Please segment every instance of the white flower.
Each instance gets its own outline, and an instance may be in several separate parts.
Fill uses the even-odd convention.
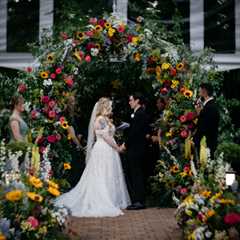
[[[25,102],[24,105],[24,109],[28,112],[30,112],[31,109],[30,108],[31,102]]]
[[[91,55],[93,56],[97,56],[99,52],[100,51],[96,48],[91,48]]]
[[[53,85],[52,84],[52,80],[50,79],[45,79],[43,83],[43,84],[45,87]]]

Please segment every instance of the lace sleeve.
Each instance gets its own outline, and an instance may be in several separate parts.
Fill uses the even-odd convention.
[[[119,146],[116,143],[113,138],[114,137],[109,136],[109,134],[106,130],[107,124],[108,126],[106,119],[105,119],[102,117],[98,117],[95,122],[94,126],[95,132],[95,134],[101,136],[105,141],[107,143],[113,148],[118,151],[120,150]]]

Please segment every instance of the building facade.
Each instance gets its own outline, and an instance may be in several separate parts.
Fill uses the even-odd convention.
[[[175,0],[183,17],[184,24],[184,40],[194,52],[198,52],[205,47],[209,47],[215,49],[214,60],[218,65],[220,70],[240,69],[240,0]],[[0,67],[4,67],[17,69],[21,69],[34,63],[33,57],[27,50],[27,42],[33,42],[39,39],[44,28],[52,29],[54,22],[54,0],[0,0]]]

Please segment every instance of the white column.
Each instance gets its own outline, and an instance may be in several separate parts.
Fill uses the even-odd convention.
[[[7,51],[7,10],[7,0],[0,0],[0,51]]]
[[[240,2],[239,0],[235,0],[235,38],[236,52],[240,52]]]
[[[204,47],[204,0],[190,0],[190,46],[192,51],[198,51],[203,49]],[[237,1],[239,0],[235,0]]]
[[[54,12],[53,14],[54,8],[54,0],[40,0],[39,18],[39,38],[41,35],[43,30],[46,29],[50,29],[50,33],[52,34],[53,21],[54,17]]]

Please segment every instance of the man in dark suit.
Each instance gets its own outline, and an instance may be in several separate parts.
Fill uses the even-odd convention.
[[[144,102],[143,96],[140,94],[134,94],[129,97],[129,104],[133,112],[131,115],[131,119],[130,126],[128,130],[128,137],[125,145],[126,147],[126,155],[127,175],[129,186],[130,196],[131,194],[132,205],[128,206],[127,210],[134,210],[141,209],[145,208],[144,203],[144,188],[145,190],[144,181],[144,159],[146,155],[147,140],[146,137],[148,130],[148,118],[144,108],[142,105]]]
[[[200,97],[204,99],[203,105],[199,104],[196,105],[196,109],[199,115],[198,120],[196,133],[194,137],[194,142],[196,147],[199,153],[201,139],[204,135],[206,138],[206,142],[207,146],[210,150],[211,157],[213,160],[214,156],[214,153],[217,147],[218,130],[220,117],[218,108],[213,97],[213,89],[211,85],[207,83],[204,83],[200,85],[199,93]]]

